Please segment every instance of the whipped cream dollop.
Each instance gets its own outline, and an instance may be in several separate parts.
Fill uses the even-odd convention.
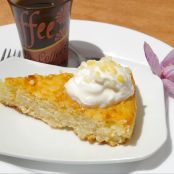
[[[82,62],[80,66],[78,67],[77,71],[74,75],[65,85],[65,87],[66,91],[71,98],[81,104],[84,105],[91,107],[101,107],[101,108],[105,107],[114,103],[117,103],[125,99],[126,99],[134,94],[134,87],[132,83],[131,77],[131,73],[129,69],[125,67],[123,67],[109,57],[106,57],[102,58],[98,61],[93,60],[89,60],[86,62]]]

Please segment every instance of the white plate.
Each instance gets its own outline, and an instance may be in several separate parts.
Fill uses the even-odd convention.
[[[112,163],[136,161],[144,159],[152,155],[166,142],[167,135],[163,87],[161,81],[155,76],[151,72],[148,66],[146,66],[143,50],[143,42],[145,40],[154,46],[156,52],[164,56],[171,48],[152,38],[140,33],[120,27],[97,23],[78,21],[73,21],[71,24],[71,32],[70,39],[73,40],[72,43],[82,54],[86,55],[91,53],[97,52],[96,56],[102,54],[101,52],[112,56],[117,59],[120,63],[130,66],[133,72],[137,86],[138,92],[137,98],[138,102],[138,108],[137,117],[134,135],[129,143],[116,147],[111,147],[107,145],[92,144],[79,140],[79,138],[70,131],[52,129],[44,123],[29,117],[24,116],[12,109],[0,105],[0,154],[1,154],[28,159],[61,163],[81,164]],[[9,76],[22,76],[35,73],[46,74],[58,72],[61,68],[56,66],[48,65],[17,58],[18,59],[9,59],[0,63],[0,79]],[[6,32],[3,28],[0,28],[0,36],[8,32],[11,37],[14,36],[14,38],[10,43],[10,38],[6,40],[3,40],[4,45],[0,47],[3,51],[4,47],[20,48],[19,40],[16,35],[16,30],[14,25],[10,25],[9,27],[6,27]],[[156,50],[161,43],[163,46],[160,50]],[[65,69],[68,71],[73,71],[73,69]]]

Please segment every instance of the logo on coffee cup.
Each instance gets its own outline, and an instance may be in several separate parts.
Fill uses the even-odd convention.
[[[69,22],[70,6],[70,2],[67,2],[60,7],[51,9],[25,10],[22,11],[19,17],[19,22],[17,23],[19,31],[21,31],[19,33],[22,45],[24,50],[24,54],[26,58],[41,62],[55,64],[67,63],[68,45]],[[50,16],[48,14],[49,11],[51,11]]]

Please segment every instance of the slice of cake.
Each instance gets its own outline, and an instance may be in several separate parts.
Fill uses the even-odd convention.
[[[97,141],[100,143],[107,143],[113,146],[123,143],[128,139],[130,139],[133,132],[136,114],[136,107],[135,86],[132,74],[129,69],[121,66],[111,59],[109,58],[103,58],[99,61],[91,61],[83,62],[75,74],[67,73],[54,74],[45,76],[39,75],[30,75],[26,77],[7,78],[0,81],[0,102],[7,106],[12,107],[25,114],[41,120],[55,128],[71,128],[81,139],[91,141],[89,142]]]

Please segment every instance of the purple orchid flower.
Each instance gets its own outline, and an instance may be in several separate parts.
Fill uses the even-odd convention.
[[[157,56],[153,51],[149,44],[148,45],[145,41],[144,46],[144,50],[147,61],[153,73],[154,74],[158,76],[162,81],[165,89],[171,97],[174,97],[174,49],[165,57],[161,63],[159,63],[159,60]]]

